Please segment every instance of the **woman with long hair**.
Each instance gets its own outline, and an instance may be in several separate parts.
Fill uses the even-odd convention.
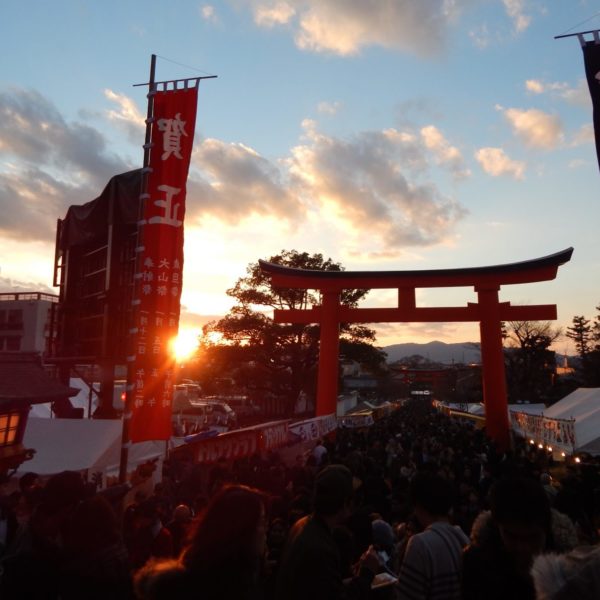
[[[266,512],[265,497],[262,492],[245,486],[231,485],[223,488],[214,496],[205,509],[195,520],[183,551],[177,560],[150,562],[135,575],[135,592],[141,600],[155,600],[198,597],[203,600],[223,599],[256,600],[261,598],[260,587],[260,578],[266,547]]]

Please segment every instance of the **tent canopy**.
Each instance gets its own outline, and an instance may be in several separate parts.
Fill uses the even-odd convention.
[[[51,475],[66,470],[97,472],[113,475],[118,472],[120,459],[122,420],[88,419],[62,419],[30,418],[27,424],[23,443],[26,448],[36,449],[34,457],[21,465],[21,472],[33,471],[43,476]],[[165,442],[152,441],[132,444],[129,449],[129,470],[133,470],[137,465],[156,458],[163,458],[165,453]]]
[[[596,455],[600,454],[600,388],[579,388],[561,400],[548,408],[544,413],[545,417],[556,419],[575,419],[576,451],[585,452]]]

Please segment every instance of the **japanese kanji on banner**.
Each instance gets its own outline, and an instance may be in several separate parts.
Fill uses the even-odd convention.
[[[593,121],[595,136],[596,150],[598,161],[600,167],[600,45],[595,40],[583,43],[582,47],[587,80],[591,96],[593,108]]]
[[[153,99],[153,118],[149,170],[144,200],[144,213],[139,225],[141,231],[138,264],[136,275],[136,324],[134,330],[134,343],[129,385],[133,386],[129,437],[132,442],[169,439],[171,435],[171,422],[174,375],[174,364],[169,347],[170,341],[178,332],[183,265],[184,222],[186,186],[194,135],[197,101],[197,87],[190,88],[155,91]]]

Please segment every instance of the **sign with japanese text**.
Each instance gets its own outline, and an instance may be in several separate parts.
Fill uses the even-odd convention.
[[[150,159],[146,190],[142,197],[145,211],[139,224],[141,245],[136,276],[136,323],[134,329],[133,367],[130,371],[135,379],[127,383],[134,387],[129,435],[131,442],[169,439],[171,435],[171,421],[174,374],[174,365],[170,350],[170,342],[178,333],[183,266],[183,253],[186,186],[194,135],[197,101],[197,87],[154,92]]]
[[[556,449],[560,449],[569,452],[573,452],[576,446],[575,427],[575,420],[554,419],[540,415],[536,415],[515,411],[510,411],[510,419],[513,430],[522,436],[532,438],[537,443],[542,443],[550,446]]]

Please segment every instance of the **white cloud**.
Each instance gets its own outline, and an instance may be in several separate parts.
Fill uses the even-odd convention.
[[[240,143],[228,143],[212,138],[205,139],[194,151],[193,160],[195,170],[191,173],[188,188],[190,199],[188,205],[190,217],[208,213],[230,223],[234,223],[252,214],[267,215],[277,215],[280,219],[301,218],[304,209],[298,199],[286,188],[285,173],[275,164],[260,155],[255,150]]]
[[[211,5],[204,5],[200,7],[200,13],[203,19],[209,22],[217,22],[218,18],[216,12],[215,7]]]
[[[469,36],[473,42],[476,47],[483,49],[490,45],[490,34],[488,30],[487,25],[483,24],[469,31]]]
[[[133,100],[124,94],[120,94],[109,89],[105,89],[104,94],[107,99],[117,105],[117,109],[112,109],[107,111],[107,118],[118,127],[125,131],[130,141],[137,144],[144,139],[145,125],[145,115],[142,114]]]
[[[570,145],[573,146],[577,146],[596,142],[595,141],[594,127],[592,123],[587,123],[574,133],[571,140]]]
[[[422,56],[430,56],[439,52],[445,46],[446,32],[456,19],[464,6],[472,5],[470,0],[397,0],[393,2],[383,2],[359,0],[298,0],[291,2],[260,0],[246,0],[251,4],[255,21],[258,25],[268,27],[285,24],[293,26],[296,45],[303,50],[318,52],[329,52],[345,56],[355,54],[365,47],[374,45],[406,51]]]
[[[523,179],[525,170],[525,163],[510,159],[501,148],[486,147],[480,149],[475,153],[475,157],[485,172],[492,176],[496,177],[504,175],[510,176],[516,179]]]
[[[443,198],[433,184],[416,184],[411,173],[422,172],[426,165],[426,148],[419,138],[393,129],[363,132],[348,140],[344,140],[324,135],[314,129],[314,123],[308,123],[305,143],[292,148],[292,157],[288,163],[290,172],[308,206],[325,208],[339,220],[345,222],[347,231],[368,232],[371,237],[380,239],[385,248],[398,248],[404,246],[424,246],[441,242],[449,235],[456,223],[464,214],[462,207],[453,200]]]
[[[338,101],[332,102],[328,102],[324,101],[319,103],[317,109],[319,113],[334,115],[338,112],[342,104]]]
[[[254,10],[254,20],[257,25],[265,27],[272,27],[278,25],[283,25],[289,22],[294,16],[296,12],[291,2],[278,1],[271,4],[263,3],[258,4]]]
[[[307,119],[303,124],[304,135],[300,143],[292,148],[288,156],[278,161],[269,159],[247,145],[209,138],[195,144],[188,184],[186,211],[190,226],[213,218],[230,225],[254,218],[270,218],[281,227],[300,227],[316,218],[319,223],[330,218],[332,226],[347,236],[350,243],[367,229],[380,243],[374,251],[386,252],[412,246],[427,246],[442,242],[451,236],[455,225],[465,212],[459,203],[443,196],[428,178],[429,163],[440,162],[452,170],[463,164],[460,155],[435,129],[425,129],[423,133],[390,129],[362,132],[346,140],[320,134],[316,122]],[[105,134],[85,123],[67,122],[50,102],[37,92],[15,90],[0,94],[0,233],[3,238],[53,241],[57,217],[64,217],[69,206],[82,204],[98,196],[111,177],[132,168],[127,162],[109,153]],[[109,124],[140,127],[140,116],[125,96],[108,91],[106,96],[118,106],[109,116]]]
[[[422,128],[420,133],[425,145],[434,155],[439,163],[448,167],[456,178],[463,178],[468,177],[470,173],[465,164],[462,156],[459,150],[448,142],[440,131],[434,126],[430,125]]]
[[[70,204],[81,204],[97,196],[114,174],[128,170],[127,162],[110,153],[104,134],[86,123],[66,121],[51,102],[34,90],[13,89],[0,93],[0,158],[4,159],[4,170],[0,170],[0,234],[18,239],[49,240],[54,239],[57,217],[63,217]]]
[[[558,116],[549,114],[537,109],[528,109],[528,110],[513,108],[503,109],[499,107],[503,112],[515,135],[521,139],[528,146],[537,148],[552,149],[558,147],[564,138],[563,126]]]
[[[525,14],[525,7],[526,3],[525,0],[502,0],[507,14],[512,20],[514,29],[517,33],[521,33],[527,29],[531,22],[531,16]]]
[[[543,94],[549,94],[555,97],[562,99],[571,104],[582,106],[587,106],[591,103],[586,79],[580,79],[575,87],[571,87],[565,82],[547,82],[536,79],[530,79],[525,82],[525,87],[528,92],[538,95]]]

